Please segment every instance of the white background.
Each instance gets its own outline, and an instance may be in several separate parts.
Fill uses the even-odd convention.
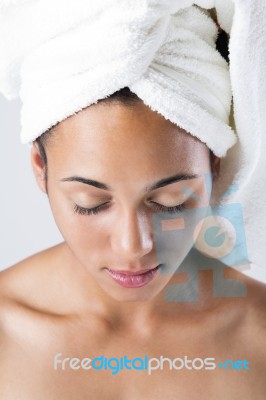
[[[59,243],[63,240],[61,235],[54,221],[47,196],[38,188],[31,168],[30,157],[30,146],[21,144],[20,139],[20,101],[6,101],[4,97],[0,95],[0,270],[4,269],[25,258],[37,252],[53,245]]]

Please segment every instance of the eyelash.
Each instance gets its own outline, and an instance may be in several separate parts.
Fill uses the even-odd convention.
[[[77,214],[82,215],[95,215],[107,208],[109,208],[105,206],[109,203],[105,203],[101,205],[90,209],[88,208],[81,207],[76,204],[75,204],[74,208],[74,212]],[[159,204],[154,202],[152,202],[152,203],[159,212],[167,212],[171,214],[177,213],[182,211],[186,208],[185,203],[176,206],[168,207]]]
[[[76,204],[75,204],[74,208],[74,212],[81,215],[93,215],[97,214],[104,209],[107,203],[105,203],[101,205],[90,209],[88,208],[81,207]]]

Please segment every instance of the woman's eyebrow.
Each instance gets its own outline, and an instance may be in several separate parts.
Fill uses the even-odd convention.
[[[78,182],[83,183],[87,185],[93,186],[97,188],[109,191],[112,191],[111,187],[110,187],[107,185],[98,181],[87,178],[82,177],[78,176],[72,176],[70,177],[69,177],[61,179],[61,181],[74,182]]]
[[[178,175],[171,176],[160,180],[145,188],[147,192],[166,186],[173,183],[185,180],[194,179],[199,177],[199,175],[195,174],[176,174]],[[114,191],[111,187],[104,183],[94,180],[91,179],[78,176],[73,176],[61,179],[61,181],[74,182],[78,182],[108,191]]]
[[[146,188],[146,191],[151,191],[168,185],[176,182],[198,178],[201,175],[195,174],[178,174],[167,178],[165,178],[157,182]]]

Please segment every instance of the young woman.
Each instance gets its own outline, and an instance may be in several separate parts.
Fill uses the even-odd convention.
[[[65,25],[73,18],[82,19],[81,10],[89,5],[79,3],[80,8],[69,3],[61,9],[62,15],[68,10],[68,18],[58,20],[56,13],[28,1],[18,6],[17,12],[33,10],[35,15],[45,15],[47,24],[55,23],[49,31],[48,47],[43,44],[45,32],[41,32],[41,51],[27,44],[25,53],[33,51],[22,66],[24,105],[24,134],[33,139],[31,154],[32,167],[38,186],[47,196],[57,225],[64,239],[62,243],[32,256],[0,273],[0,399],[8,400],[87,399],[125,400],[148,399],[265,399],[266,337],[266,290],[265,285],[222,263],[222,256],[216,258],[199,251],[202,238],[203,221],[212,205],[212,194],[221,177],[219,154],[233,145],[232,134],[225,122],[230,108],[226,63],[215,50],[215,24],[195,7],[175,13],[181,6],[176,2],[148,2],[154,12],[164,16],[146,30],[142,23],[153,19],[140,2],[130,2],[132,14],[122,2],[113,1],[96,31],[98,41],[102,38],[99,28],[108,25],[106,32],[113,46],[92,47],[91,68],[83,81],[85,54],[92,42],[88,34],[84,48],[79,46],[79,40],[90,25],[80,21],[63,43]],[[71,94],[84,95],[83,87],[89,79],[91,90],[86,95],[114,82],[121,88],[80,109]],[[140,41],[148,34],[144,56],[154,53],[155,62],[146,75],[135,34],[139,28]],[[119,69],[110,77],[102,65],[95,68],[98,48],[102,57],[110,57],[112,63],[119,54]],[[130,72],[131,86],[119,84],[115,80],[126,65]],[[203,238],[219,248],[217,231],[209,230]],[[181,102],[174,103],[179,94],[179,80],[184,84]],[[191,127],[191,131],[174,122],[176,116]],[[157,112],[147,105],[150,101],[164,112]],[[15,0],[4,17],[11,17]],[[114,35],[109,34],[109,23],[114,25]],[[9,79],[14,73],[13,63],[8,72]],[[186,70],[181,75],[179,60]],[[157,91],[144,93],[154,85]],[[147,95],[146,102],[136,92]],[[185,39],[185,46],[179,46],[181,38]],[[118,12],[107,15],[116,6]],[[117,17],[123,8],[121,23]],[[36,40],[31,33],[26,40]],[[134,70],[130,67],[136,54]],[[52,124],[55,114],[59,123]],[[49,130],[40,129],[49,124]],[[47,84],[53,91],[45,90]],[[201,45],[203,53],[197,53]],[[162,93],[170,96],[162,99]]]
[[[32,148],[32,166],[38,185],[47,195],[57,224],[64,238],[64,242],[31,257],[1,273],[1,399],[81,399],[85,398],[110,399],[144,399],[178,398],[182,399],[225,398],[263,399],[266,393],[265,380],[266,356],[265,348],[266,332],[266,307],[265,286],[230,268],[227,276],[245,283],[248,295],[235,298],[214,297],[211,270],[200,271],[198,285],[193,286],[190,296],[198,289],[198,301],[166,301],[164,295],[166,288],[175,285],[177,292],[185,277],[172,270],[166,273],[167,263],[161,263],[159,269],[154,234],[153,216],[159,213],[175,212],[177,218],[182,214],[181,205],[193,211],[193,197],[184,196],[183,185],[191,183],[195,193],[201,194],[205,191],[203,175],[213,171],[214,181],[218,179],[219,159],[213,156],[206,145],[152,111],[126,89],[110,98],[86,109],[62,122],[54,129],[35,142]],[[233,368],[232,362],[225,368],[205,369],[198,360],[193,368],[182,367],[182,361],[175,361],[175,370],[166,360],[162,369],[158,368],[151,371],[121,368],[118,373],[112,374],[112,369],[72,369],[68,361],[62,364],[63,359],[101,358],[141,358],[196,359],[214,359],[218,362],[242,360],[242,368]],[[189,253],[188,242],[178,243],[178,256],[181,260]],[[174,242],[170,246],[163,242],[160,254],[168,255],[177,246]],[[152,367],[160,365],[154,359]]]

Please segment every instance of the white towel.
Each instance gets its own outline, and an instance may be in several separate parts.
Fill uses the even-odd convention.
[[[9,98],[20,96],[23,102],[21,139],[24,143],[32,141],[50,127],[60,121],[120,89],[127,86],[141,98],[146,104],[203,141],[217,156],[222,157],[221,178],[215,188],[213,197],[218,204],[240,203],[243,208],[249,262],[266,269],[264,261],[266,254],[266,212],[262,210],[266,200],[266,192],[263,187],[266,147],[265,131],[266,125],[264,113],[266,92],[265,81],[265,0],[100,0],[33,0],[0,0],[0,91]],[[198,6],[207,9],[216,7],[219,23],[230,35],[230,69],[215,49],[217,29],[213,21]],[[229,123],[229,117],[232,92],[234,104],[235,135]],[[220,199],[233,183],[239,189],[225,198]]]
[[[28,1],[23,4],[14,0],[10,3],[6,0],[0,4],[2,8],[0,19],[0,45],[3,56],[0,68],[0,88],[9,99],[20,95],[23,103],[21,136],[24,143],[32,141],[51,126],[87,106],[126,86],[136,93],[146,104],[203,141],[219,156],[224,156],[229,148],[235,144],[236,138],[228,124],[231,101],[231,90],[227,63],[215,49],[217,27],[211,18],[195,7],[185,7],[193,1],[116,0],[92,1],[40,0]]]
[[[266,2],[262,0],[233,0],[234,11],[228,12],[222,25],[230,34],[230,73],[234,107],[234,121],[235,129],[239,139],[236,145],[230,149],[226,157],[221,159],[221,181],[216,187],[216,197],[221,196],[233,182],[236,190],[221,202],[221,204],[240,204],[242,208],[248,256],[250,262],[249,269],[245,273],[266,283],[266,190],[265,186],[266,170]],[[223,6],[229,11],[225,4],[231,1],[216,1],[216,6],[223,5],[217,9],[224,17]]]

